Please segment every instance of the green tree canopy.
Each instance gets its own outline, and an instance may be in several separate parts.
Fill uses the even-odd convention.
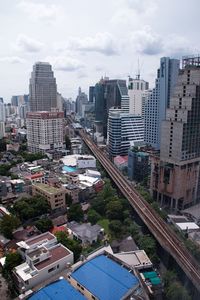
[[[43,233],[48,231],[52,229],[53,227],[53,223],[51,219],[47,218],[43,218],[35,222],[35,225],[38,229],[39,230]]]
[[[11,239],[12,237],[13,230],[19,227],[20,223],[20,220],[16,217],[10,214],[11,215],[4,215],[0,221],[0,231],[6,238]]]
[[[109,227],[109,228],[112,233],[112,235],[114,235],[116,237],[120,237],[120,236],[122,233],[122,222],[119,220],[112,220],[111,222],[110,220]]]
[[[150,257],[153,256],[156,251],[156,243],[154,238],[153,238],[149,235],[141,235],[138,242],[140,247],[140,249],[144,249],[148,256],[149,255]]]
[[[122,220],[123,218],[123,207],[120,201],[116,199],[113,199],[113,201],[110,201],[106,206],[106,215],[108,219],[113,220],[117,220],[115,219]]]
[[[4,272],[6,273],[10,273],[14,267],[18,266],[22,261],[22,257],[21,256],[18,252],[13,252],[15,253],[8,253],[6,256],[6,258],[4,268]]]
[[[68,215],[69,222],[70,221],[76,221],[78,222],[83,221],[84,214],[80,204],[78,203],[74,204],[72,204],[69,209],[68,212],[67,216]]]
[[[88,220],[92,225],[97,223],[101,218],[100,214],[95,211],[94,209],[90,209],[88,212],[87,217]]]

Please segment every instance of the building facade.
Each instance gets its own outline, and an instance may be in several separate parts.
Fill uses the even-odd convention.
[[[44,153],[49,150],[63,149],[63,119],[64,115],[63,112],[28,112],[27,115],[26,126],[27,124],[27,143],[29,151],[34,153],[39,152]]]
[[[169,106],[170,97],[172,96],[174,87],[177,81],[178,74],[179,70],[179,66],[180,62],[176,59],[171,59],[168,57],[163,57],[160,61],[160,67],[157,71],[157,77],[155,81],[155,88],[151,92],[147,94],[147,99],[146,99],[144,116],[145,128],[145,142],[152,146],[156,149],[160,149],[161,129],[161,123],[166,117],[166,110]]]
[[[79,117],[84,117],[84,113],[85,109],[84,110],[84,105],[87,105],[88,103],[88,99],[87,95],[83,92],[82,92],[80,87],[79,86],[78,95],[76,99],[76,113],[77,113]]]
[[[50,64],[46,62],[37,62],[33,67],[33,71],[32,71],[30,80],[29,89],[29,93],[30,111],[34,112],[37,111],[51,111],[52,108],[57,108],[57,89],[56,80],[53,73],[52,68]]]
[[[135,180],[139,182],[140,182],[147,178],[150,172],[149,167],[149,154],[144,152],[137,151],[136,152],[134,148],[132,149],[130,149],[128,153],[128,176],[130,180]]]
[[[144,142],[144,124],[141,116],[137,116],[122,112],[122,110],[115,109],[111,109],[109,113],[108,124],[108,137],[107,141],[109,152],[110,157],[114,157],[120,155],[127,155],[129,147],[134,144],[134,142]]]
[[[129,112],[132,114],[142,116],[144,119],[144,112],[145,100],[147,96],[147,93],[149,89],[149,83],[141,79],[140,80],[140,75],[137,75],[135,79],[129,77],[128,86],[128,94],[130,99],[129,108]]]
[[[152,158],[152,171],[151,186],[152,194],[160,200],[162,205],[167,205],[174,209],[182,209],[187,207],[199,200],[200,194],[199,166],[200,158],[200,58],[189,57],[182,60],[184,68],[180,71],[177,84],[175,87],[173,96],[170,100],[170,104],[167,110],[166,119],[162,124],[162,133],[160,158],[156,157]]]

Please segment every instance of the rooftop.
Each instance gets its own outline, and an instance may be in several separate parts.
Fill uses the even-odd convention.
[[[61,191],[62,190],[64,189],[54,187],[47,184],[37,183],[35,183],[32,185],[50,194],[55,194]]]
[[[113,260],[109,258],[104,255],[100,255],[88,261],[81,266],[71,274],[71,277],[78,281],[80,284],[88,290],[95,296],[99,299],[104,300],[112,299],[113,300],[118,300],[122,298],[130,289],[137,288],[139,282],[136,276],[135,276],[125,268]]]
[[[50,233],[51,232],[47,232],[45,233],[40,235],[29,239],[27,241],[26,239],[26,244],[29,246],[36,244],[36,243],[45,242],[45,240],[49,240],[49,241],[56,238],[55,237],[55,236]]]
[[[86,298],[79,292],[66,281],[67,280],[62,279],[60,280],[59,280],[50,284],[43,288],[38,291],[29,298],[29,300],[76,300],[85,300]]]
[[[42,261],[37,264],[35,264],[36,269],[39,270],[40,270],[48,266],[49,265],[53,264],[54,262],[58,261],[63,258],[69,255],[71,253],[65,247],[60,244],[58,244],[53,248],[48,250],[50,255],[47,259]]]

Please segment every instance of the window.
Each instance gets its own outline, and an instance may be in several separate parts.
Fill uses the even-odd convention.
[[[53,267],[48,270],[48,274],[49,273],[55,270],[56,268],[56,266]]]

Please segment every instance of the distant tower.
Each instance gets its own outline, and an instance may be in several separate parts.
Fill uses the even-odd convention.
[[[56,80],[53,73],[52,68],[50,64],[45,62],[37,62],[33,67],[33,71],[32,71],[30,80],[29,89],[30,111],[51,111],[51,108],[56,108],[57,106],[57,89]]]

